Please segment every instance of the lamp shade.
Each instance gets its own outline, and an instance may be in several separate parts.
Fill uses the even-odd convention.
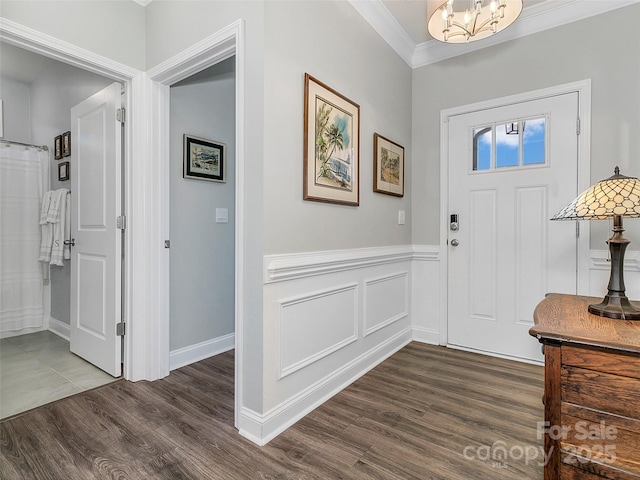
[[[640,217],[640,180],[634,177],[628,177],[620,174],[617,166],[614,175],[597,183],[581,194],[572,202],[551,218],[553,220],[574,219],[608,219],[617,215],[624,217]]]

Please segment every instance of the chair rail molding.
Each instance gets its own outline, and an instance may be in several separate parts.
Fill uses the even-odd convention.
[[[316,275],[321,275],[343,271],[411,260],[437,260],[438,254],[438,247],[407,245],[399,246],[373,247],[328,251],[266,255],[264,259],[264,283],[266,284],[303,278]]]

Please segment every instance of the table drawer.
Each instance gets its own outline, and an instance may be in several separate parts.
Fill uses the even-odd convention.
[[[610,416],[603,417],[598,422],[590,415],[586,418],[562,415],[563,434],[560,442],[562,463],[591,471],[605,471],[609,469],[622,470],[633,474],[640,475],[640,436],[636,431],[624,429],[625,421],[617,422]]]
[[[598,348],[574,347],[575,346],[562,345],[562,365],[572,366],[582,368],[638,379],[640,380],[640,356],[631,353],[604,351]]]
[[[639,476],[626,472],[607,469],[599,469],[596,465],[594,471],[590,471],[577,467],[565,464],[562,464],[560,468],[560,480],[601,480],[605,479],[614,480],[638,480]]]
[[[563,365],[561,371],[561,401],[566,402],[636,419],[639,415],[638,406],[640,404],[640,380],[628,377],[606,373],[585,368]]]

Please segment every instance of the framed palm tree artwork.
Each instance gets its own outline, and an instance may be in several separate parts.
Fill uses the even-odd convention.
[[[344,96],[307,73],[305,77],[304,142],[304,163],[303,196],[304,200],[359,206],[359,106]]]

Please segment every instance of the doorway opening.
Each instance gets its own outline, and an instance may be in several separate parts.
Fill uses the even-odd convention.
[[[235,348],[235,186],[236,170],[235,137],[235,56],[231,56],[170,86],[170,355],[170,370]]]
[[[245,237],[244,230],[245,207],[244,170],[245,117],[244,112],[245,85],[244,80],[244,21],[238,20],[222,30],[199,42],[197,46],[173,57],[147,72],[150,82],[150,92],[153,97],[151,119],[153,133],[152,154],[159,168],[152,182],[157,191],[167,192],[170,188],[171,145],[170,116],[171,86],[221,62],[234,57],[234,87],[233,98],[235,114],[235,138],[233,142],[235,147],[234,250],[234,339],[235,346],[234,355],[235,372],[234,383],[234,424],[238,427],[243,398],[243,329],[244,307],[244,273],[243,269]],[[154,239],[165,242],[164,252],[156,251],[154,255],[158,273],[152,280],[155,284],[160,302],[157,306],[159,319],[156,323],[155,338],[150,353],[161,360],[166,359],[166,363],[158,362],[158,377],[169,374],[170,364],[170,258],[169,254],[171,225],[169,196],[163,195],[156,197],[158,201],[157,235]]]
[[[0,342],[3,355],[2,382],[3,386],[0,417],[4,418],[32,408],[116,380],[111,376],[70,352],[71,302],[71,267],[69,257],[52,264],[39,262],[38,268],[43,271],[39,281],[43,289],[40,321],[25,328],[2,329]],[[68,174],[78,147],[77,139],[73,138],[67,152],[56,159],[55,138],[71,130],[71,108],[112,83],[114,79],[76,67],[8,43],[1,42],[2,53],[0,67],[2,74],[2,90],[0,94],[4,101],[5,128],[4,137],[8,142],[19,142],[48,146],[48,153],[43,160],[46,166],[35,207],[40,213],[42,202],[41,197],[47,191],[72,190]],[[39,245],[41,231],[37,231]]]

